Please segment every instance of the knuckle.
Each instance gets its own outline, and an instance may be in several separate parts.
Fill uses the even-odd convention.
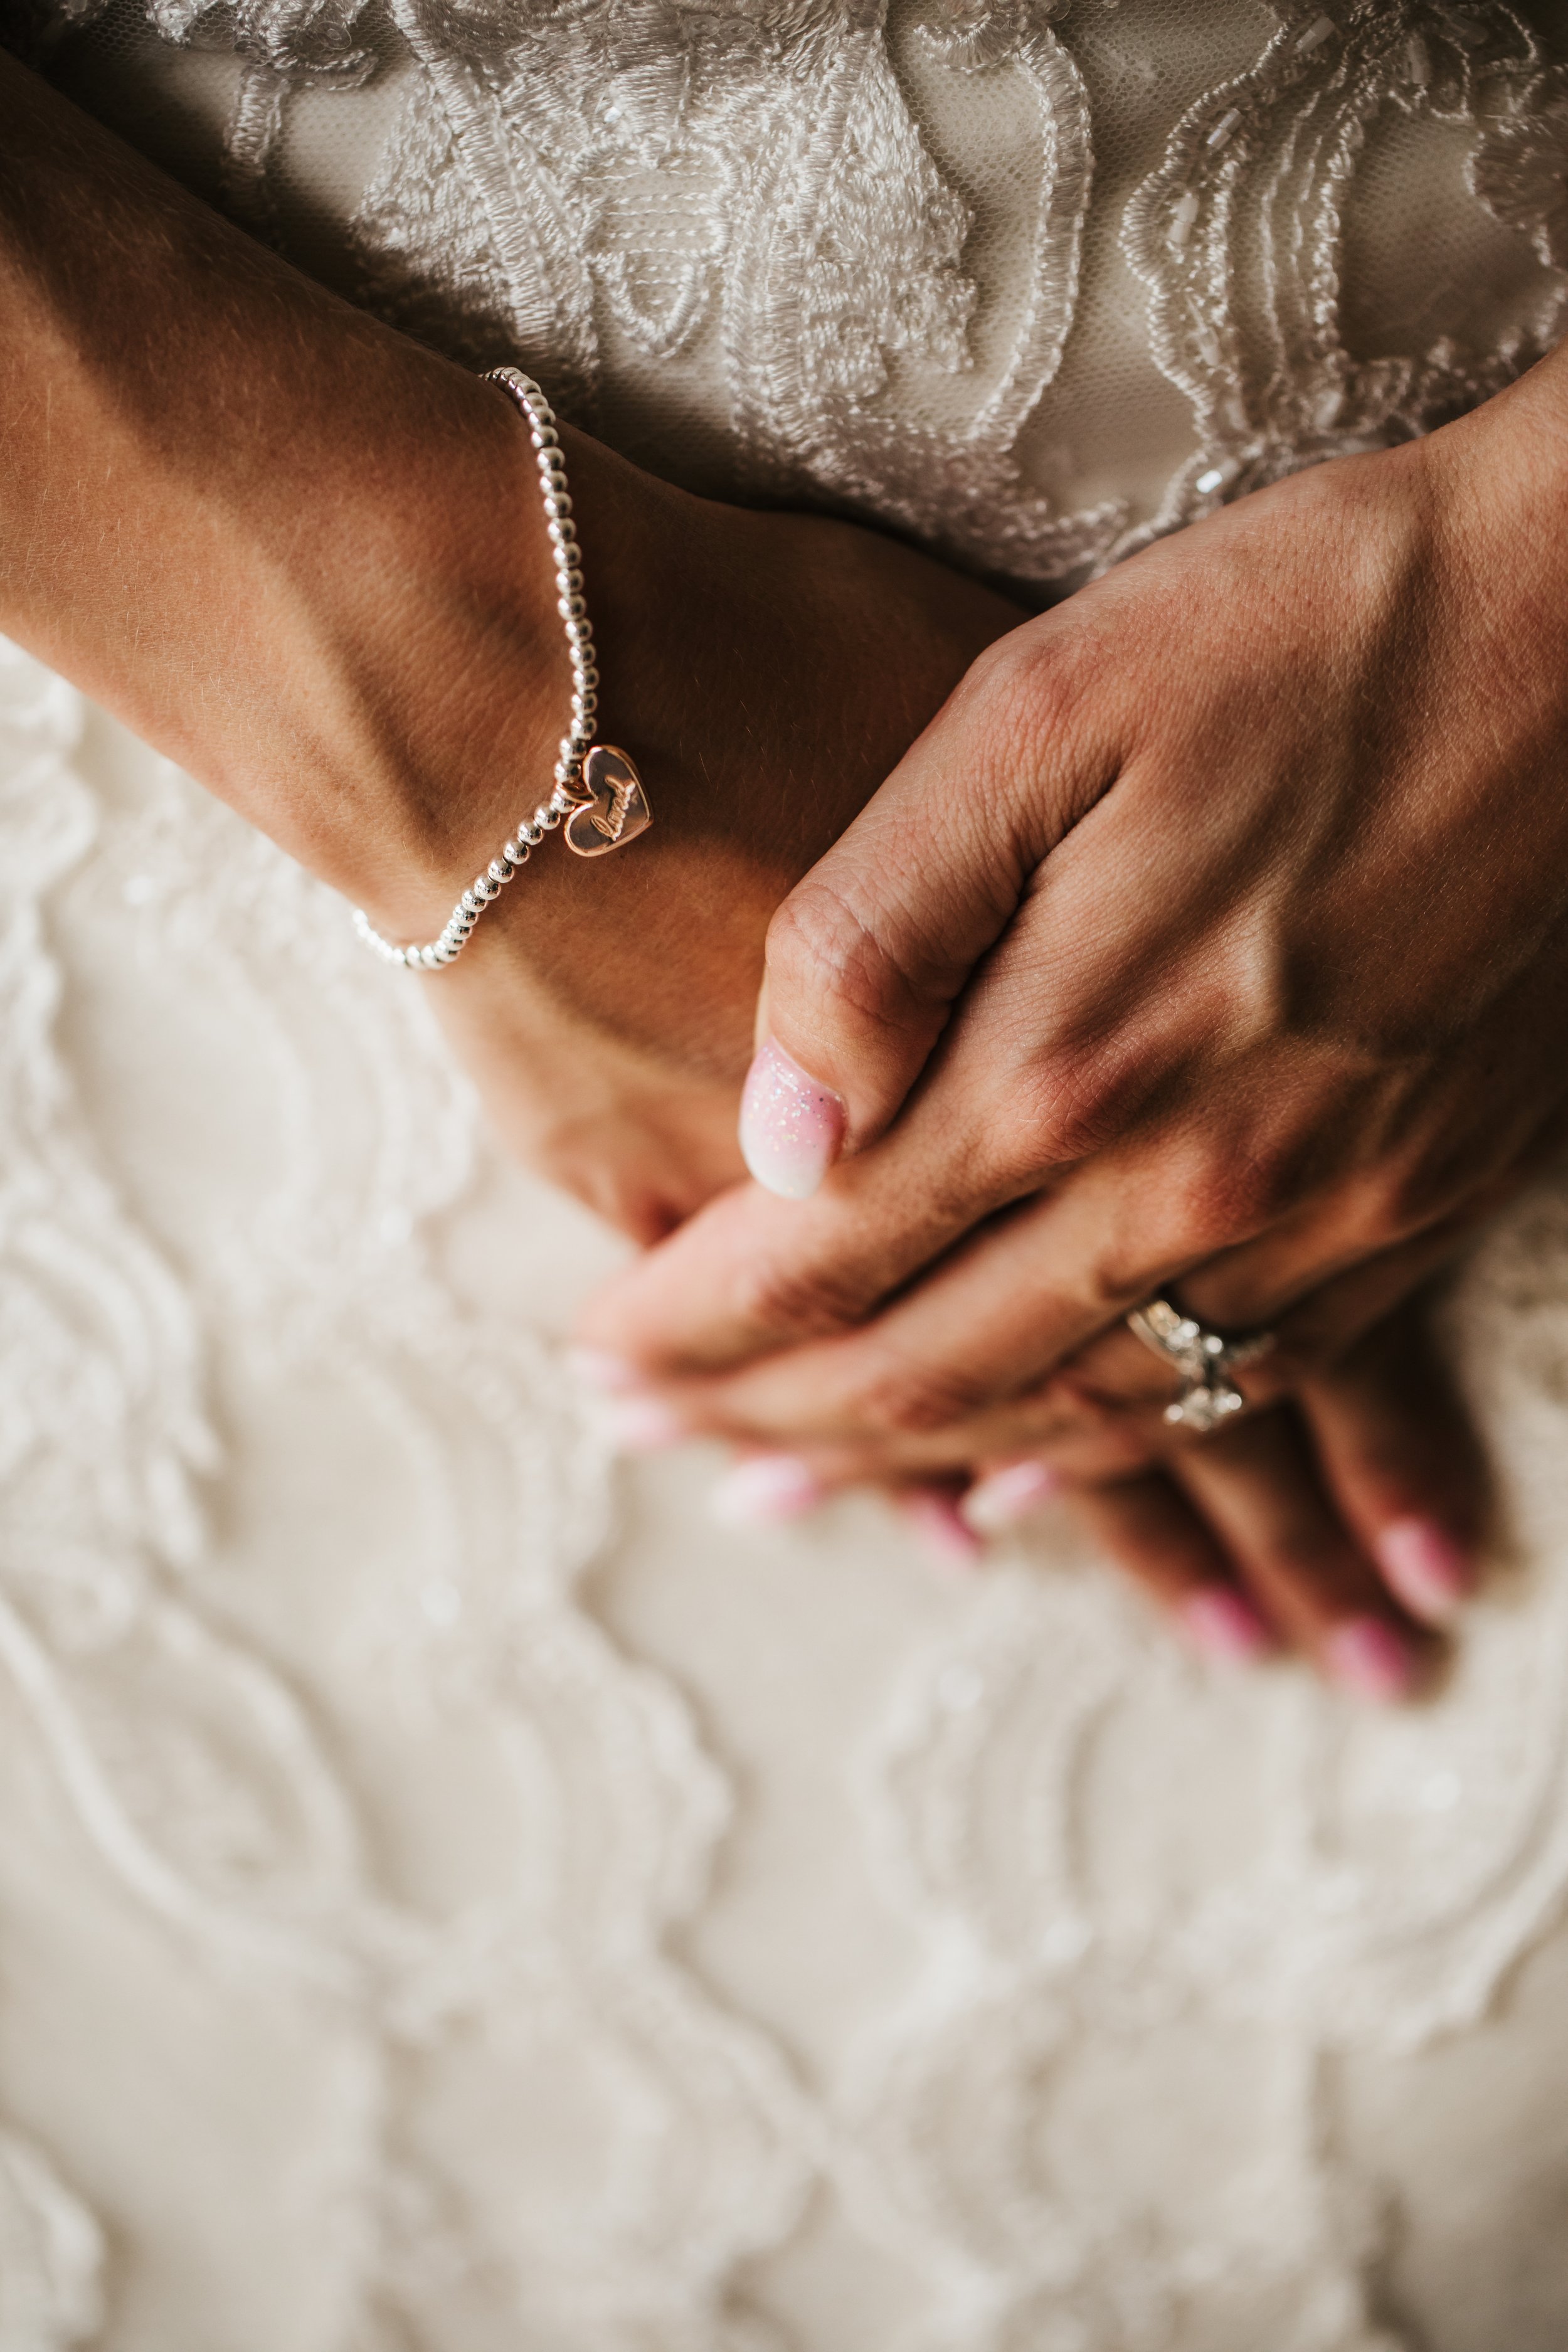
[[[991,1401],[990,1384],[978,1376],[939,1362],[881,1362],[867,1374],[858,1389],[855,1417],[866,1427],[886,1436],[924,1436],[969,1419]]]
[[[1247,1238],[1262,1232],[1283,1217],[1300,1198],[1301,1177],[1298,1153],[1280,1139],[1254,1139],[1246,1150],[1210,1156],[1203,1172],[1201,1203],[1194,1203],[1205,1227],[1227,1240]]]
[[[1171,1171],[1165,1192],[1174,1212],[1177,1230],[1198,1248],[1212,1250],[1253,1238],[1278,1223],[1300,1203],[1308,1186],[1300,1141],[1288,1131],[1255,1131],[1237,1136],[1196,1135],[1193,1150]]]
[[[1353,1211],[1357,1229],[1373,1246],[1385,1246],[1411,1237],[1444,1214],[1451,1204],[1450,1188],[1418,1157],[1390,1160],[1355,1179]]]
[[[1054,1427],[1103,1434],[1120,1429],[1129,1417],[1148,1412],[1148,1399],[1131,1394],[1112,1395],[1087,1371],[1068,1365],[1057,1372],[1039,1394],[1043,1402],[1048,1401]]]
[[[1032,1170],[1074,1165],[1104,1150],[1118,1139],[1127,1127],[1131,1108],[1144,1092],[1146,1081],[1141,1066],[1090,1045],[1061,1042],[1037,1055],[1025,1088],[1015,1089],[1013,1106],[998,1120],[998,1144]]]
[[[809,996],[851,994],[859,1001],[883,992],[888,985],[887,971],[865,919],[851,906],[842,890],[827,877],[809,874],[776,910],[768,926],[766,957],[770,984]]]
[[[994,642],[970,668],[963,691],[999,752],[1019,754],[1057,740],[1073,723],[1082,699],[1083,644],[1077,633],[1048,626],[1016,630]]]
[[[777,1339],[804,1339],[837,1334],[858,1324],[869,1304],[851,1275],[826,1264],[801,1264],[758,1255],[735,1270],[731,1277],[730,1307],[741,1328]]]
[[[817,1008],[832,1005],[867,1029],[929,1039],[946,1005],[942,997],[933,1005],[931,993],[905,966],[895,929],[889,931],[886,910],[872,895],[864,898],[830,876],[815,872],[806,876],[776,910],[768,929],[765,954],[769,990],[776,1000]]]

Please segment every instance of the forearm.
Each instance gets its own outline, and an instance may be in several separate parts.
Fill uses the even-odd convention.
[[[517,682],[503,709],[467,709],[465,721],[506,734],[507,766],[516,772],[520,715],[542,760],[560,727],[564,669],[526,443],[500,396],[313,284],[188,194],[11,60],[0,54],[0,626],[54,664],[327,877],[361,887],[366,827],[440,873],[461,868],[476,815],[426,781],[447,774],[454,715],[443,692],[413,700],[399,689],[411,667],[449,680],[457,645],[495,651]]]

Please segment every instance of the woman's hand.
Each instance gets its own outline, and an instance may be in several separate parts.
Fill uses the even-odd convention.
[[[882,1316],[855,1339],[808,1343],[735,1372],[644,1381],[619,1358],[587,1352],[584,1369],[613,1390],[608,1410],[633,1444],[663,1443],[697,1432],[731,1437],[742,1457],[715,1492],[721,1516],[792,1517],[851,1484],[880,1486],[908,1511],[940,1552],[963,1557],[1047,1500],[1069,1504],[1101,1545],[1205,1648],[1252,1658],[1280,1643],[1310,1655],[1329,1676],[1385,1699],[1409,1691],[1427,1664],[1422,1630],[1447,1626],[1473,1588],[1486,1497],[1484,1466],[1469,1423],[1434,1353],[1425,1318],[1405,1294],[1454,1247],[1455,1234],[1440,1232],[1335,1276],[1286,1318],[1274,1350],[1237,1376],[1248,1393],[1248,1414],[1210,1436],[1166,1420],[1178,1377],[1121,1326],[1099,1337],[1034,1390],[934,1428],[872,1431],[837,1406],[835,1357],[879,1344]],[[1194,1278],[1194,1307],[1207,1315],[1226,1300],[1224,1261]]]
[[[434,936],[462,886],[548,792],[570,681],[531,448],[509,399],[301,278],[0,54],[0,289],[8,331],[0,362],[0,627],[41,654],[402,939]],[[732,1125],[768,917],[842,830],[985,644],[1016,622],[1016,608],[890,540],[825,519],[744,514],[670,489],[578,434],[565,443],[603,670],[601,726],[639,759],[658,821],[633,855],[584,866],[552,842],[485,920],[458,965],[424,982],[509,1139],[642,1238],[662,1231],[739,1171]]]
[[[1568,355],[1560,354],[1487,407],[1419,445],[1324,467],[1276,486],[1142,556],[987,653],[856,824],[786,903],[770,933],[765,1047],[752,1086],[748,1146],[752,1169],[802,1192],[845,1150],[810,1199],[776,1202],[756,1190],[714,1203],[596,1309],[586,1336],[659,1375],[738,1367],[788,1344],[847,1333],[831,1401],[869,1432],[931,1430],[1016,1399],[1143,1298],[1221,1264],[1231,1324],[1270,1323],[1339,1270],[1426,1240],[1483,1213],[1555,1143],[1568,1082]],[[821,1349],[800,1363],[799,1409],[824,1400]],[[780,1160],[781,1106],[795,1161]]]
[[[1437,1361],[1421,1313],[1407,1306],[1384,1320],[1337,1363],[1306,1382],[1294,1404],[1261,1412],[1173,1454],[1165,1465],[1065,1489],[1086,1528],[1209,1652],[1243,1660],[1264,1654],[1271,1638],[1312,1657],[1328,1677],[1373,1700],[1405,1696],[1430,1667],[1433,1652],[1418,1629],[1447,1626],[1468,1592],[1488,1496],[1484,1467],[1471,1428]],[[984,1522],[1004,1517],[1029,1490],[1016,1465],[971,1491],[970,1510]]]

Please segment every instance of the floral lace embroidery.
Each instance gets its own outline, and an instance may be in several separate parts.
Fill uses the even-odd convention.
[[[1205,95],[1173,132],[1164,162],[1131,205],[1124,235],[1129,259],[1151,289],[1152,347],[1161,368],[1193,403],[1200,446],[1170,488],[1153,529],[1173,528],[1223,500],[1320,459],[1416,435],[1489,396],[1554,344],[1568,316],[1568,225],[1563,191],[1568,146],[1568,75],[1544,63],[1539,42],[1510,7],[1362,2],[1335,12],[1298,6],[1251,72]],[[1354,361],[1340,336],[1341,256],[1345,201],[1373,127],[1390,113],[1415,122],[1475,127],[1468,184],[1493,214],[1529,237],[1556,281],[1500,349],[1466,352],[1442,335],[1418,358]],[[1260,255],[1257,327],[1243,325],[1240,256]]]
[[[201,1961],[318,2018],[346,2085],[332,2116],[344,2352],[452,2343],[455,2314],[572,2352],[752,2352],[777,2338],[748,2308],[748,2263],[789,2243],[816,2194],[918,2284],[920,2352],[1165,2352],[1179,2328],[1320,2352],[1379,2348],[1377,2200],[1342,2152],[1331,2061],[1464,2028],[1563,1904],[1568,1586],[1552,1475],[1563,1454],[1568,1210],[1546,1192],[1494,1244],[1458,1312],[1518,1496],[1531,1581],[1478,1612],[1456,1687],[1429,1712],[1365,1724],[1300,1685],[1226,1694],[1185,1668],[1098,1579],[1002,1573],[973,1599],[956,1637],[913,1652],[863,1775],[865,1837],[918,1965],[820,2095],[675,1957],[734,1801],[671,1685],[617,1652],[584,1602],[579,1580],[605,1536],[605,1465],[540,1341],[468,1311],[439,1265],[439,1234],[478,1165],[468,1110],[409,1003],[357,963],[332,902],[166,769],[115,801],[85,782],[77,697],[9,653],[0,793],[1,1665],[106,1882]],[[394,23],[418,70],[356,227],[377,305],[456,350],[531,360],[587,415],[628,362],[673,376],[710,336],[725,352],[726,424],[752,487],[882,514],[970,561],[1046,582],[1107,561],[1147,531],[1119,506],[1064,516],[1023,483],[1014,452],[1071,337],[1090,173],[1088,95],[1058,9],[1018,0],[932,13],[917,36],[941,72],[1009,77],[1039,122],[1039,212],[1010,355],[981,381],[967,207],[920,131],[879,15],[812,4],[790,18],[622,0],[500,16],[396,0]],[[1159,364],[1191,401],[1200,439],[1152,527],[1315,457],[1422,430],[1507,379],[1554,330],[1560,288],[1505,351],[1356,362],[1340,327],[1340,247],[1347,190],[1378,118],[1472,127],[1471,189],[1560,278],[1568,268],[1563,79],[1512,10],[1401,4],[1293,10],[1253,68],[1188,110],[1127,218]],[[396,1886],[323,1669],[315,1680],[237,1613],[206,1503],[230,1472],[213,1407],[239,1358],[269,1392],[323,1377],[397,1441],[414,1533],[395,1571],[375,1568],[338,1628],[419,1722],[463,1726],[500,1760],[520,1823],[510,1876],[444,1912]],[[73,1087],[49,920],[63,907],[127,920],[138,966],[221,996],[288,1143],[233,1235],[177,1262],[111,1181]],[[1062,2165],[1049,2135],[1087,2053],[1174,2070],[1220,2026],[1252,2089],[1244,2173],[1176,2220],[1155,2183]],[[225,16],[161,4],[163,34],[229,37],[247,62],[230,129],[231,199],[263,226],[290,90],[374,69],[357,10],[282,3]],[[99,2232],[37,2155],[0,2138],[0,2345],[68,2346],[98,2325]],[[591,2194],[495,2206],[437,2122],[473,2053],[517,2123],[521,2167],[538,2086],[563,2049],[601,2126]],[[1256,1759],[1258,1834],[1176,1869],[1169,1807],[1093,1813],[1095,1779]],[[966,422],[931,423],[915,383],[975,392]],[[1264,257],[1262,310],[1239,296],[1239,253]]]
[[[370,306],[476,364],[513,358],[545,380],[563,411],[592,423],[600,394],[635,367],[662,371],[728,457],[734,493],[810,500],[879,518],[971,566],[1044,584],[1083,576],[1215,504],[1296,467],[1421,432],[1498,389],[1549,345],[1561,328],[1568,273],[1568,83],[1519,14],[1498,0],[1294,0],[1258,63],[1190,108],[1126,214],[1125,254],[1148,288],[1152,362],[1192,402],[1197,446],[1142,520],[1116,499],[1066,512],[1025,478],[1018,441],[1058,373],[1074,323],[1092,172],[1089,93],[1061,31],[1072,0],[928,0],[904,32],[938,74],[1026,91],[1037,130],[1037,209],[1021,282],[982,288],[969,261],[973,209],[941,167],[921,126],[881,0],[809,0],[786,14],[703,0],[570,0],[561,5],[387,0],[394,37],[416,67],[396,126],[351,226]],[[1475,129],[1468,181],[1479,203],[1532,244],[1546,274],[1542,296],[1495,349],[1466,351],[1442,331],[1415,357],[1354,359],[1341,332],[1340,274],[1345,209],[1374,128],[1395,115],[1412,124]],[[247,0],[231,13],[206,0],[149,0],[150,19],[171,42],[227,40],[247,61],[229,122],[225,187],[237,213],[265,233],[277,222],[271,173],[291,90],[310,80],[353,88],[379,68],[363,0]],[[55,0],[57,20],[79,21],[102,0]],[[976,363],[981,317],[1007,348]]]

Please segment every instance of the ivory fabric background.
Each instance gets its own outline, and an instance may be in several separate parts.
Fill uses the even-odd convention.
[[[591,1409],[561,1376],[557,1336],[617,1245],[497,1157],[408,988],[355,948],[340,904],[22,653],[4,653],[0,692],[0,2352],[1558,2352],[1568,2333],[1568,1186],[1523,1202],[1464,1278],[1449,1320],[1502,1469],[1510,1540],[1440,1697],[1374,1717],[1289,1672],[1212,1677],[1051,1528],[973,1580],[942,1577],[868,1505],[787,1536],[722,1536],[704,1519],[700,1456],[612,1473]],[[572,0],[559,8],[159,5],[155,28],[121,9],[69,31],[49,70],[310,265],[467,356],[518,356],[632,456],[719,491],[841,502],[1047,590],[1282,467],[1426,426],[1503,381],[1557,332],[1568,263],[1568,27],[1556,6],[969,5],[949,16]]]

